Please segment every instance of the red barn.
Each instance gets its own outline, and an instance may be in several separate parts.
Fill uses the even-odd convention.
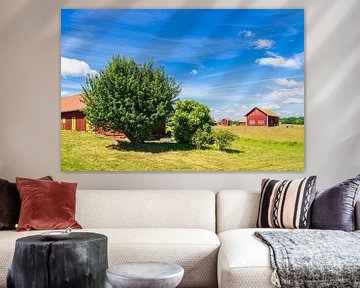
[[[86,126],[85,116],[83,111],[84,111],[85,104],[83,103],[81,94],[77,94],[69,97],[61,98],[61,116],[62,124],[61,129],[64,130],[85,131],[89,130]]]
[[[86,131],[92,131],[90,124],[86,123],[84,111],[85,105],[81,94],[77,94],[75,95],[61,98],[61,130]],[[152,131],[152,137],[155,139],[160,139],[164,135],[166,131],[165,123],[162,123],[161,125]],[[122,139],[126,138],[126,134],[119,132],[113,132],[105,131],[102,129],[100,129],[95,132],[101,134],[115,138],[119,138]]]
[[[265,126],[269,127],[274,126],[278,126],[279,124],[279,117],[275,113],[268,109],[255,107],[245,115],[246,119],[246,125],[249,126]]]
[[[61,130],[85,131],[92,131],[90,124],[86,123],[84,111],[85,105],[81,94],[77,94],[75,95],[61,98],[61,118],[62,122]],[[110,132],[99,129],[96,133],[116,138],[120,138],[122,139],[126,138],[125,134],[117,132]]]
[[[225,118],[220,121],[221,126],[230,126],[230,119]]]

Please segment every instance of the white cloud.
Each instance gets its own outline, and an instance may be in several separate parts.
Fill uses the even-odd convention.
[[[192,69],[190,73],[192,75],[197,75],[198,74],[198,70],[194,69]]]
[[[267,51],[265,53],[267,56],[274,57],[279,55],[271,51]]]
[[[288,104],[299,104],[304,103],[303,99],[295,98],[289,98],[285,100],[284,99],[283,103]]]
[[[264,106],[264,108],[272,110],[277,110],[281,108],[279,105],[275,104],[272,104]]]
[[[299,69],[303,66],[304,60],[304,53],[298,53],[300,54],[295,54],[294,57],[290,58],[287,59],[283,57],[278,55],[266,58],[260,58],[255,61],[258,64],[264,66],[281,67],[295,69]]]
[[[274,80],[275,83],[280,86],[293,87],[299,86],[303,86],[303,84],[302,82],[298,82],[292,79],[282,78],[278,78]]]
[[[302,87],[296,87],[294,88],[277,88],[272,91],[268,94],[267,98],[272,99],[281,99],[288,98],[292,97],[293,98],[296,96],[303,96],[304,94],[304,88]]]
[[[254,32],[253,32],[249,30],[243,30],[238,32],[238,36],[243,36],[247,38],[250,37],[254,36]]]
[[[272,48],[275,43],[273,40],[267,39],[259,39],[255,41],[254,45],[256,49],[268,49]]]
[[[238,104],[234,104],[236,105],[222,107],[214,108],[210,107],[211,114],[213,118],[214,118],[218,121],[224,118],[229,118],[233,120],[238,120],[243,119],[245,113],[249,112],[249,107],[245,105]]]
[[[61,92],[61,96],[65,96],[69,94],[69,92],[65,90],[62,90]]]
[[[279,112],[281,117],[288,117],[292,116],[293,117],[297,117],[304,116],[303,113],[298,112],[294,112],[286,110],[280,110]]]
[[[86,63],[86,62],[75,59],[70,59],[65,57],[61,57],[61,75],[65,77],[74,77],[85,76],[88,74],[97,74],[97,71],[90,68],[89,64]]]

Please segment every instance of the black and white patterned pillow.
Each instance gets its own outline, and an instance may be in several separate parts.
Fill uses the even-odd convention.
[[[304,178],[291,180],[278,181],[280,180],[263,179],[261,186],[261,195],[257,223],[257,227],[268,228],[286,228],[290,229],[299,228],[309,228],[310,222],[310,207],[315,195],[316,187],[316,175]]]

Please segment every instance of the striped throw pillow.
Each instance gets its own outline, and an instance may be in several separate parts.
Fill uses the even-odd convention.
[[[267,179],[263,179],[261,186],[261,195],[257,223],[257,227],[268,228],[286,228],[290,229],[299,228],[309,228],[310,222],[310,207],[315,195],[316,176],[312,176],[301,179],[287,180],[282,181]]]

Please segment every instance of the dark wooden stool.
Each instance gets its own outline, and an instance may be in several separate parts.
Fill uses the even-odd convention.
[[[95,233],[80,232],[80,233],[73,232],[66,239],[58,240],[46,240],[40,235],[19,238],[16,242],[15,251],[12,266],[8,273],[7,284],[7,288],[101,288],[106,286],[106,270],[108,266],[107,251],[107,236]]]

